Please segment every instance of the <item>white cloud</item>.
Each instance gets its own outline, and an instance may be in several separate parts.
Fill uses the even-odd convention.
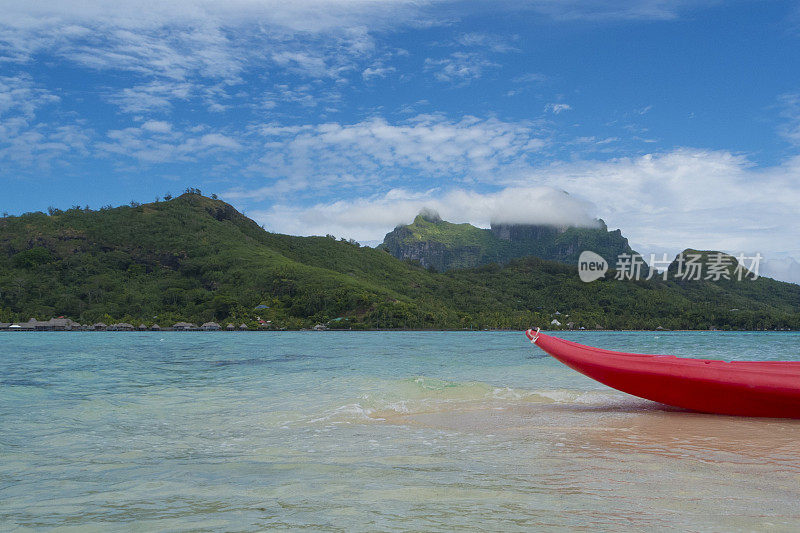
[[[141,128],[146,131],[160,133],[166,133],[170,132],[172,128],[171,124],[164,121],[159,121],[151,120],[142,124]]]
[[[168,111],[176,100],[187,100],[193,92],[193,87],[190,83],[167,80],[160,80],[121,89],[109,95],[108,100],[112,103],[119,106],[122,111],[129,113],[150,113],[158,111]]]
[[[369,80],[377,78],[384,78],[390,74],[396,71],[395,67],[389,67],[376,66],[372,67],[368,67],[362,71],[362,79]]]
[[[526,177],[509,180],[508,185],[516,186],[545,185],[562,188],[579,197],[591,200],[597,207],[598,213],[611,227],[620,227],[638,251],[646,253],[676,253],[684,248],[719,249],[730,252],[761,252],[766,258],[786,255],[800,258],[800,213],[796,208],[800,199],[797,183],[800,178],[800,158],[791,159],[775,167],[757,168],[744,156],[722,151],[679,149],[671,152],[597,162],[557,163],[542,169],[532,170]]]
[[[300,0],[289,2],[274,0],[234,0],[222,3],[205,0],[182,0],[163,2],[154,0],[105,2],[99,0],[54,2],[13,2],[0,0],[0,62],[29,62],[41,56],[57,58],[86,69],[125,72],[128,86],[114,89],[105,97],[126,113],[166,112],[177,102],[199,97],[211,111],[226,109],[227,88],[243,83],[245,73],[255,69],[261,72],[270,68],[306,77],[338,80],[347,74],[360,75],[378,51],[371,33],[390,28],[397,29],[431,17],[421,15],[427,4],[414,1],[330,0]],[[390,67],[366,72],[365,77],[388,72]]]
[[[504,53],[517,51],[520,50],[508,42],[510,39],[506,36],[502,37],[482,32],[469,32],[460,35],[456,38],[456,42],[459,46],[480,48],[497,53]]]
[[[5,118],[11,115],[18,115],[30,120],[37,109],[45,105],[58,102],[59,98],[48,90],[35,86],[32,78],[27,74],[13,76],[0,76],[0,117]]]
[[[316,107],[322,104],[329,104],[337,102],[341,99],[341,94],[335,90],[330,89],[327,85],[323,85],[319,83],[305,83],[292,85],[284,83],[274,85],[273,89],[263,92],[263,103],[260,105],[265,109],[273,109],[277,107],[281,104],[289,103],[299,105],[303,107],[310,108]]]
[[[231,197],[262,199],[291,190],[301,190],[313,186],[314,190],[342,193],[349,188],[367,187],[374,189],[379,181],[382,188],[396,187],[416,180],[426,184],[441,181],[496,181],[502,173],[529,167],[524,163],[547,145],[546,133],[534,122],[506,122],[495,118],[483,119],[468,116],[456,121],[437,115],[418,115],[396,124],[377,117],[353,124],[329,123],[287,127],[269,124],[260,127],[259,132],[263,137],[262,157],[248,169],[252,175],[280,181],[276,186],[259,183],[255,187],[230,190]]]
[[[718,2],[714,0],[532,0],[526,3],[526,7],[557,20],[569,21],[580,20],[598,21],[609,20],[675,20],[682,12],[698,7],[712,6]]]
[[[144,29],[179,22],[187,25],[213,22],[221,27],[256,22],[280,28],[287,32],[319,33],[355,27],[367,27],[385,29],[401,24],[429,25],[436,17],[435,6],[456,7],[463,13],[481,13],[488,8],[456,0],[295,0],[291,2],[280,0],[232,0],[222,3],[211,0],[175,0],[171,2],[148,0],[107,2],[102,0],[25,2],[6,0],[0,3],[0,23],[13,27],[30,28],[57,22],[68,26],[72,34],[85,35],[81,23],[91,22],[136,29]],[[696,6],[713,5],[714,1],[649,0],[533,0],[523,3],[502,0],[491,4],[490,10],[512,9],[533,11],[560,19],[672,19],[681,12]],[[453,9],[448,9],[443,20],[452,20]]]
[[[545,105],[544,110],[546,112],[550,112],[554,114],[559,114],[565,111],[571,110],[571,106],[567,104],[561,103],[549,103]]]
[[[438,3],[409,0],[297,0],[290,2],[279,0],[233,0],[221,3],[210,0],[178,0],[170,2],[151,0],[105,2],[100,0],[49,2],[17,2],[0,0],[0,61],[26,62],[41,53],[48,53],[87,68],[126,71],[164,81],[183,81],[199,77],[237,83],[243,70],[253,64],[270,64],[309,76],[320,77],[337,77],[341,72],[354,69],[353,60],[376,52],[372,32],[434,22],[435,17],[426,11],[429,5]]]
[[[201,126],[185,131],[175,129],[171,124],[161,121],[148,121],[140,126],[108,131],[106,141],[96,143],[95,148],[103,155],[112,155],[135,159],[142,163],[152,164],[196,161],[208,157],[220,158],[231,152],[239,151],[243,147],[239,141],[229,136],[216,132],[205,133],[206,128]]]
[[[447,57],[439,59],[427,58],[424,67],[426,71],[432,72],[434,76],[438,81],[450,83],[465,84],[481,77],[486,69],[499,67],[500,65],[489,60],[477,53],[467,52],[455,52]]]
[[[470,222],[486,228],[492,222],[573,225],[591,226],[595,224],[590,203],[572,197],[561,191],[546,187],[528,187],[524,188],[509,188],[493,193],[480,193],[463,189],[454,189],[444,193],[435,189],[422,192],[414,192],[403,189],[393,189],[379,196],[317,204],[309,207],[301,207],[280,203],[265,211],[257,211],[249,214],[271,231],[305,235],[322,235],[330,233],[366,242],[379,241],[398,224],[410,223],[422,208],[434,209],[446,220],[453,222]]]
[[[571,0],[537,0],[522,3],[510,0],[492,3],[490,8],[461,0],[239,0],[220,2],[209,0],[121,0],[110,2],[101,0],[24,2],[0,0],[0,62],[29,62],[43,57],[62,59],[79,67],[102,71],[125,71],[129,86],[116,88],[107,98],[128,113],[166,112],[176,103],[200,97],[210,111],[227,109],[225,88],[243,83],[250,71],[274,68],[310,78],[338,81],[359,76],[365,81],[388,74],[393,67],[373,62],[387,55],[374,36],[383,32],[453,23],[454,18],[482,14],[485,9],[513,11],[521,10],[556,19],[669,19],[695,2],[670,2],[658,0],[625,0],[580,2]],[[465,85],[498,65],[483,57],[482,52],[500,53],[514,50],[507,40],[477,31],[457,36],[456,45],[480,51],[459,51],[448,57],[428,59],[425,66],[439,81]],[[206,94],[201,88],[216,84],[214,95]]]
[[[782,108],[780,115],[786,121],[779,127],[779,133],[790,142],[795,145],[800,145],[800,93],[788,93],[780,96],[779,101]]]
[[[39,121],[36,116],[42,109],[59,102],[59,97],[47,90],[37,86],[32,78],[26,74],[16,76],[0,76],[0,161],[11,161],[21,164],[28,170],[32,168],[41,169],[70,153],[86,153],[91,134],[79,123],[50,124]],[[10,169],[1,169],[0,176],[5,175]]]
[[[782,256],[779,254],[775,254],[774,258],[761,262],[758,273],[760,276],[771,277],[771,278],[800,284],[800,263],[796,258]]]

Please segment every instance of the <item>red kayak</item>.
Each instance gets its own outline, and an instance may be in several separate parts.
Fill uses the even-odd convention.
[[[529,329],[526,334],[539,348],[573,369],[591,378],[616,389],[639,397],[673,406],[702,412],[729,415],[784,418],[800,418],[800,362],[769,361],[765,362],[746,361],[738,362],[684,358],[668,355],[649,355],[618,352],[591,347],[543,334]]]

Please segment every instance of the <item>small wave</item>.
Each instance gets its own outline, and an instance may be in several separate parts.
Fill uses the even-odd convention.
[[[625,401],[629,396],[620,393],[609,391],[581,391],[562,389],[557,390],[543,391],[537,391],[534,393],[548,399],[555,403],[564,404],[599,405],[619,404]]]
[[[314,418],[309,421],[312,423],[346,421],[359,420],[363,421],[368,420],[378,420],[371,416],[375,410],[367,408],[358,403],[352,403],[340,406],[326,413],[322,416],[318,418]]]
[[[421,414],[478,410],[485,409],[503,409],[532,404],[571,404],[583,406],[616,407],[623,405],[631,397],[614,391],[592,391],[565,389],[539,389],[535,390],[507,387],[498,387],[482,382],[457,382],[422,376],[386,381],[379,384],[371,383],[370,390],[361,394],[352,400],[330,408],[308,421],[316,423],[353,423],[369,421],[382,421],[400,416]]]

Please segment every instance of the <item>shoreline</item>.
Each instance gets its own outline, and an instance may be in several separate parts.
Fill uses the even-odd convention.
[[[386,329],[382,328],[368,329],[338,329],[316,330],[311,328],[303,329],[265,329],[231,330],[223,329],[215,330],[163,328],[159,330],[144,329],[122,330],[63,329],[44,329],[2,328],[0,333],[153,333],[237,333],[270,333],[303,332],[328,333],[341,332],[351,333],[356,332],[426,332],[437,333],[450,332],[473,333],[500,332],[525,332],[521,329],[485,329],[481,330],[455,329]],[[606,333],[629,332],[668,333],[693,332],[722,333],[792,333],[800,330],[787,329],[779,330],[736,330],[682,329],[670,330],[632,329],[603,329],[581,330],[550,330],[541,328],[541,331],[551,333]]]

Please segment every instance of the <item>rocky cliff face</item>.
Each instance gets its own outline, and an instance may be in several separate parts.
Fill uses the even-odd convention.
[[[524,242],[539,241],[553,239],[558,235],[566,231],[567,227],[538,225],[525,225],[499,224],[493,223],[491,226],[491,231],[494,236],[501,240],[517,242]]]
[[[467,268],[479,264],[485,251],[479,244],[458,243],[454,245],[431,238],[420,238],[418,227],[410,226],[399,226],[392,232],[386,235],[382,247],[399,259],[417,261],[424,267],[442,271],[452,268]],[[432,224],[442,223],[440,219]]]
[[[398,227],[386,235],[382,246],[397,258],[419,261],[422,266],[435,268],[440,271],[456,268],[468,268],[490,263],[505,263],[517,257],[533,256],[575,265],[582,250],[590,250],[602,255],[613,269],[619,255],[635,253],[619,230],[609,231],[601,219],[595,228],[537,225],[492,224],[491,229],[482,229],[466,224],[454,224],[444,221],[436,213],[424,212],[419,215],[412,224]]]

